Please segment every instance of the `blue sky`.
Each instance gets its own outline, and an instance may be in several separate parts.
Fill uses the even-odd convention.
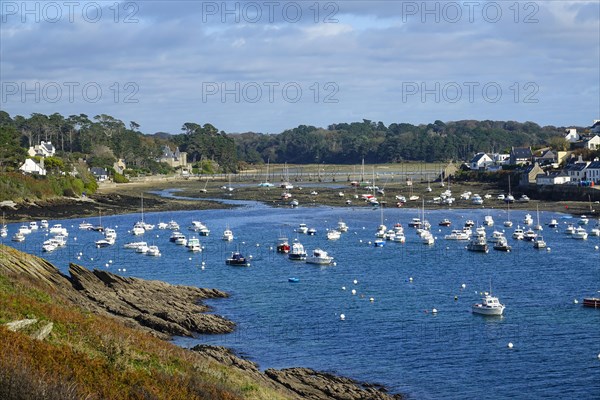
[[[542,125],[587,126],[600,117],[600,1],[548,1],[526,2],[504,1],[339,1],[335,2],[293,1],[147,1],[101,2],[29,2],[1,0],[0,5],[0,77],[1,85],[0,108],[12,114],[28,115],[34,112],[70,114],[110,114],[126,122],[135,120],[144,132],[178,132],[184,122],[210,123],[227,132],[251,131],[277,133],[300,124],[323,126],[333,123],[370,119],[375,121],[421,123],[470,119],[533,121]]]

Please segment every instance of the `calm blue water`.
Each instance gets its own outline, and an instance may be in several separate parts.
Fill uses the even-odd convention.
[[[435,228],[438,239],[432,248],[422,245],[406,223],[418,213],[413,209],[386,209],[384,217],[389,228],[399,221],[405,226],[406,244],[388,243],[383,249],[369,245],[380,222],[380,211],[362,208],[322,208],[275,209],[246,202],[244,207],[228,210],[146,213],[146,221],[154,223],[176,219],[184,230],[195,218],[206,223],[212,231],[208,238],[201,238],[205,251],[194,255],[167,241],[171,232],[154,230],[143,239],[159,246],[163,254],[160,258],[147,257],[122,248],[122,244],[135,239],[127,233],[140,214],[102,217],[103,226],[116,227],[119,236],[113,248],[96,249],[93,244],[101,234],[76,229],[81,219],[60,221],[70,229],[69,247],[44,256],[66,273],[70,261],[131,276],[203,287],[215,287],[229,292],[232,298],[210,301],[215,311],[239,323],[234,334],[175,340],[181,346],[192,346],[201,342],[231,347],[260,364],[261,368],[303,366],[340,373],[360,380],[377,382],[418,399],[457,398],[557,398],[600,399],[600,311],[576,305],[573,300],[596,294],[600,287],[600,240],[596,237],[577,242],[560,232],[545,228],[543,235],[552,251],[533,250],[531,243],[508,240],[514,246],[511,253],[474,254],[464,249],[466,243],[442,240],[451,228]],[[316,236],[298,236],[308,251],[320,246],[336,258],[337,266],[323,267],[291,262],[272,251],[281,233],[295,239],[294,229],[301,221],[319,230]],[[507,307],[503,318],[487,318],[471,314],[470,305],[479,300],[478,292],[488,290],[491,279],[494,292]],[[427,218],[434,224],[447,216],[455,226],[461,226],[467,218],[482,222],[487,210],[428,211]],[[40,256],[44,232],[32,233],[23,244],[8,241],[17,226],[12,224],[7,244]],[[251,268],[226,267],[224,260],[230,251],[238,249],[254,258]],[[326,241],[326,228],[334,228],[341,218],[351,227],[338,242]],[[224,243],[219,239],[227,224],[237,237],[232,243]],[[505,211],[491,210],[498,229],[504,229]],[[540,212],[541,223],[556,217],[562,225],[569,220],[558,214]],[[523,220],[525,212],[513,211],[510,216],[516,225]],[[300,283],[288,283],[291,276],[300,278]],[[437,315],[430,312],[435,306]]]

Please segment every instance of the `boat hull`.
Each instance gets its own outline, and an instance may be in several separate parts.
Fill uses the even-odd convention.
[[[583,306],[587,307],[600,309],[600,298],[584,298],[583,302]]]
[[[499,316],[503,315],[504,307],[493,307],[495,308],[484,307],[478,304],[472,306],[472,311],[474,314],[478,314],[486,316]]]

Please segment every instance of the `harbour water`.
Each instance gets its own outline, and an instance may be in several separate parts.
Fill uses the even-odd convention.
[[[531,243],[509,238],[518,224],[523,225],[524,211],[511,211],[512,229],[501,226],[507,215],[502,209],[442,210],[426,212],[437,240],[433,246],[424,246],[407,223],[420,212],[415,209],[385,209],[383,216],[389,229],[399,221],[405,228],[406,244],[388,242],[380,249],[372,245],[381,217],[380,211],[367,208],[339,208],[323,207],[284,209],[246,202],[239,209],[148,213],[144,217],[150,223],[177,221],[185,235],[192,220],[202,220],[211,230],[210,236],[200,238],[204,251],[194,254],[168,241],[171,231],[154,229],[137,238],[128,232],[141,215],[102,216],[102,225],[115,228],[118,234],[115,246],[99,249],[93,244],[102,234],[77,229],[81,219],[58,221],[69,229],[68,247],[44,254],[40,247],[48,232],[32,232],[22,244],[9,241],[19,224],[9,224],[9,235],[3,243],[46,258],[66,273],[69,261],[125,275],[202,287],[213,287],[230,292],[231,298],[210,301],[215,311],[239,324],[234,334],[174,339],[182,347],[203,343],[228,346],[265,368],[306,367],[333,372],[365,381],[376,382],[416,399],[517,398],[600,398],[600,311],[581,307],[582,297],[596,295],[600,287],[600,238],[591,236],[586,240],[574,240],[563,233],[567,223],[577,222],[563,214],[540,212],[540,220],[549,250],[535,250]],[[488,237],[494,229],[505,230],[513,252],[472,253],[465,250],[466,242],[444,240],[443,236],[470,219],[481,223],[489,212],[497,226],[487,228]],[[319,246],[335,258],[336,266],[320,267],[290,260],[274,251],[278,236],[301,240],[308,252]],[[480,300],[480,292],[489,291],[491,282],[493,292],[506,307],[503,317],[485,317],[471,314],[471,305]],[[160,247],[162,257],[145,256],[123,248],[125,242],[143,240]],[[253,256],[250,268],[226,266],[224,260],[234,250]],[[338,241],[327,241],[326,230],[335,228],[341,219],[351,228]],[[293,233],[299,222],[318,229],[315,237]],[[221,241],[221,234],[228,225],[236,238],[231,242]],[[557,217],[561,227],[553,231],[544,224]],[[444,229],[436,224],[445,217],[454,225]],[[289,277],[298,277],[299,283],[288,282]]]

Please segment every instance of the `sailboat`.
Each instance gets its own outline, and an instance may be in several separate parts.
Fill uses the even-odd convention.
[[[513,203],[515,200],[513,194],[512,196],[511,188],[511,184],[510,175],[508,178],[508,183],[509,189],[508,194],[505,198],[504,201],[507,203]]]
[[[513,224],[511,220],[510,219],[510,203],[507,202],[507,219],[508,220],[504,221],[504,226],[507,227],[512,227]]]
[[[4,238],[8,236],[8,231],[7,227],[5,223],[5,214],[3,211],[2,221],[2,225],[0,229],[0,237]]]
[[[539,205],[536,206],[537,218],[537,222],[533,229],[538,231],[542,231],[543,229],[542,225],[540,224],[539,217]]]
[[[269,169],[270,159],[269,157],[266,169],[265,179],[266,180],[258,185],[260,187],[271,187],[275,186],[273,184],[269,182]]]
[[[203,188],[201,189],[200,190],[201,193],[207,193],[207,187],[208,181],[208,177],[206,177],[205,184]]]
[[[102,225],[101,212],[101,208],[99,208],[99,221],[98,225],[94,226],[93,226],[90,228],[89,229],[93,231],[102,232],[104,231],[104,227]]]

